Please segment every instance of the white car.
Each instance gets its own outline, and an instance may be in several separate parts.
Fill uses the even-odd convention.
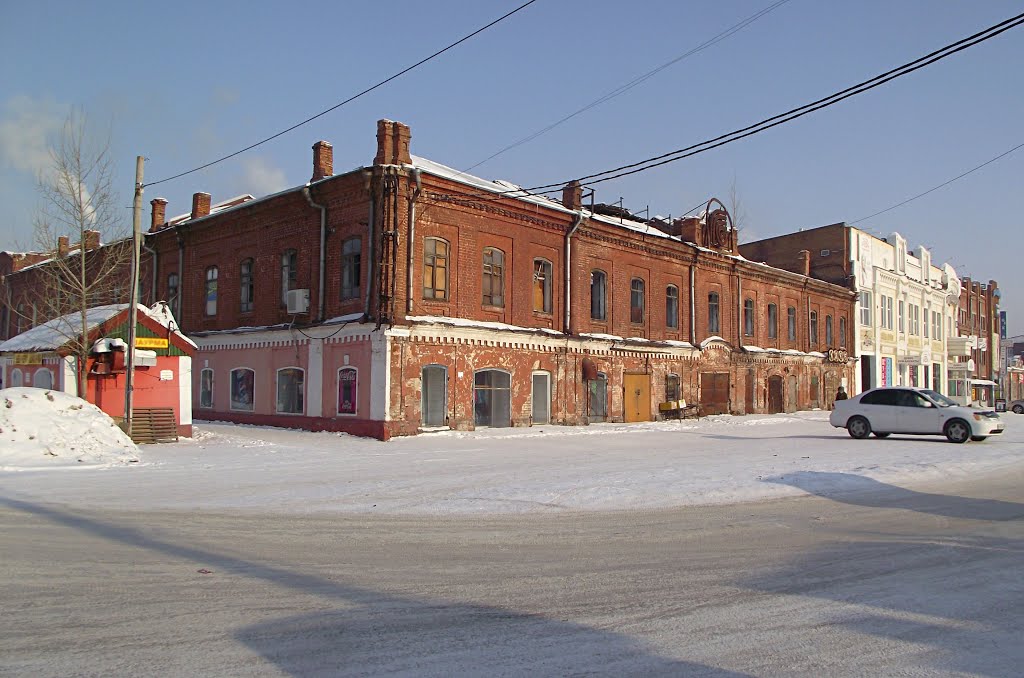
[[[928,389],[905,387],[882,387],[869,390],[846,400],[836,401],[829,420],[834,427],[847,429],[851,437],[862,439],[873,433],[880,439],[894,433],[921,435],[945,435],[950,442],[963,443],[969,439],[981,442],[989,435],[1000,434],[1004,431],[1004,424],[997,413],[962,406],[938,392]]]

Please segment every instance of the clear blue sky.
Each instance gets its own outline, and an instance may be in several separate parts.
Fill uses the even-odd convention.
[[[519,0],[437,0],[431,3],[137,3],[0,3],[0,249],[29,245],[36,198],[33,180],[45,139],[72,104],[84,108],[97,130],[110,130],[123,205],[130,205],[135,155],[146,155],[146,180],[155,180],[191,168],[285,128],[385,78],[520,4]],[[372,162],[377,118],[398,119],[412,126],[412,152],[462,170],[769,6],[772,0],[599,2],[594,0],[541,0],[518,14],[398,80],[326,116],[234,160],[146,191],[145,199],[166,197],[169,216],[188,211],[192,192],[205,190],[217,201],[244,192],[260,195],[309,180],[311,144],[320,138],[333,142],[337,172]],[[656,214],[679,214],[713,195],[727,201],[733,183],[744,207],[744,241],[865,216],[915,195],[1024,142],[1024,26],[842,104],[724,148],[600,186],[597,199]],[[632,90],[473,170],[475,174],[530,186],[560,181],[676,149],[761,120],[870,77],[1024,11],[1024,2],[914,0],[843,2],[791,0],[733,36],[670,67]],[[1024,333],[1024,266],[1020,245],[1024,231],[1023,149],[901,209],[859,224],[880,234],[901,231],[912,246],[929,245],[935,262],[951,261],[961,275],[999,281],[1012,335]]]

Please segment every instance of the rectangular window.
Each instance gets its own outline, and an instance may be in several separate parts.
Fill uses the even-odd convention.
[[[543,259],[534,259],[533,287],[533,309],[536,312],[547,313],[552,313],[552,263]]]
[[[603,321],[607,318],[606,312],[607,308],[606,297],[607,278],[605,273],[600,270],[594,270],[591,274],[591,319]]]
[[[679,291],[676,286],[671,285],[666,288],[666,327],[673,329],[679,328]]]
[[[346,300],[360,297],[361,277],[361,254],[362,242],[360,238],[352,238],[344,241],[342,248],[341,295],[341,300]]]
[[[711,292],[708,296],[708,333],[713,334],[720,332],[719,301],[719,296],[717,292]]]
[[[338,371],[338,414],[344,414],[353,415],[357,413],[357,372],[355,368],[343,368]]]
[[[215,316],[217,312],[218,280],[218,269],[215,265],[206,269],[205,294],[205,316]]]
[[[645,284],[643,280],[635,277],[631,282],[630,313],[630,317],[631,323],[640,324],[644,323],[645,301]]]
[[[775,340],[778,336],[778,313],[776,304],[768,304],[768,337]]]
[[[253,311],[254,291],[253,260],[250,258],[242,261],[240,265],[240,311],[244,313]]]
[[[809,337],[812,350],[817,348],[818,342],[818,328],[817,311],[811,311],[809,317]]]
[[[894,300],[893,297],[885,297],[886,303],[886,309],[885,320],[887,329],[892,330],[894,326],[893,317],[893,305]]]
[[[289,249],[282,253],[281,262],[281,303],[283,306],[287,305],[287,292],[297,287],[297,251],[294,249]]]
[[[199,407],[204,408],[213,408],[214,379],[214,371],[208,367],[201,370],[200,389]]]
[[[744,335],[750,337],[754,336],[755,321],[754,320],[754,301],[748,298],[744,301],[743,312]]]
[[[788,340],[795,342],[797,338],[797,327],[796,308],[791,306],[787,308],[787,312]]]
[[[923,318],[923,336],[928,339],[930,335],[929,324],[929,311],[927,307],[925,307],[922,312]]]
[[[179,296],[179,279],[177,273],[172,273],[168,275],[167,282],[167,302],[176,318],[179,316],[179,310],[178,306]]]
[[[487,306],[504,307],[504,252],[495,248],[485,248],[483,252],[482,273],[482,289],[483,293],[482,303]]]
[[[861,291],[859,294],[860,318],[860,324],[865,327],[870,327],[872,324],[872,295],[870,291]]]
[[[830,348],[834,345],[834,335],[833,318],[831,315],[827,315],[825,321],[826,346]]]
[[[300,368],[285,368],[277,371],[277,412],[285,414],[302,414],[304,410],[303,398],[304,394],[304,371]]]
[[[898,305],[898,321],[899,325],[898,330],[900,334],[905,333],[905,309],[903,300],[899,300]]]
[[[436,238],[426,238],[424,242],[424,258],[423,265],[424,275],[423,298],[431,300],[448,300],[448,273],[449,245],[447,241]]]

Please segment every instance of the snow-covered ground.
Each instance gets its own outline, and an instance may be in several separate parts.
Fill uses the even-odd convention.
[[[954,445],[939,437],[898,437],[857,441],[827,423],[827,412],[804,412],[791,415],[713,416],[696,421],[593,425],[586,427],[544,426],[464,432],[447,431],[382,442],[344,435],[200,422],[194,439],[172,444],[140,446],[137,463],[126,463],[130,455],[104,459],[92,467],[77,461],[71,474],[64,466],[19,468],[9,444],[0,440],[0,492],[10,496],[77,505],[116,508],[415,514],[463,514],[625,510],[750,501],[798,495],[869,491],[883,483],[905,486],[960,476],[990,473],[1024,465],[1024,416],[1005,414],[1007,433],[982,442]]]

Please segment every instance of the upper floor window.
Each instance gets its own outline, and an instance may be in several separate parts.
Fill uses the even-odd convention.
[[[812,349],[817,347],[818,343],[818,317],[816,311],[811,311],[809,315],[809,338]]]
[[[882,326],[887,329],[892,330],[894,326],[893,323],[893,297],[885,296],[880,297],[882,305],[881,320]]]
[[[294,249],[288,249],[282,253],[281,260],[281,301],[282,305],[287,305],[287,292],[297,287],[297,271],[298,267],[297,256],[297,251]]]
[[[833,318],[831,315],[827,315],[825,321],[826,345],[828,347],[832,347],[834,340],[834,335]]]
[[[217,312],[218,282],[218,266],[211,266],[206,269],[205,282],[205,315],[210,316],[215,316]]]
[[[905,305],[903,300],[899,300],[898,305],[898,330],[901,334],[905,332]]]
[[[443,239],[435,238],[426,238],[424,242],[423,275],[424,279],[423,288],[423,299],[440,300],[448,300],[449,243]]]
[[[361,254],[362,240],[358,237],[345,240],[342,246],[341,271],[341,300],[360,297],[361,275]]]
[[[666,289],[666,327],[674,329],[678,329],[679,325],[679,288],[673,285],[669,285]]]
[[[632,278],[631,283],[630,308],[630,319],[631,323],[639,324],[644,322],[645,304],[645,281],[639,278]]]
[[[547,313],[552,313],[552,263],[543,259],[534,259],[533,272],[533,310],[538,312]]]
[[[929,325],[929,310],[926,306],[922,311],[923,321],[923,336],[928,339],[930,334]]]
[[[603,321],[607,319],[607,277],[604,271],[594,269],[591,273],[591,283],[590,287],[591,295],[591,319]]]
[[[24,304],[18,304],[16,311],[15,335],[19,334],[23,331],[25,318],[25,309]]]
[[[792,306],[787,308],[787,314],[788,336],[789,341],[796,341],[797,337],[797,323],[796,308]]]
[[[254,293],[254,263],[252,257],[242,261],[240,265],[240,311],[243,313],[253,311]]]
[[[847,345],[847,322],[845,316],[841,316],[839,319],[839,346],[844,349]]]
[[[170,273],[167,278],[167,301],[173,314],[177,317],[179,314],[179,278],[177,273]]]
[[[754,318],[754,300],[749,298],[744,301],[743,310],[744,335],[752,337],[754,334],[755,323]]]
[[[716,291],[708,294],[708,333],[718,333],[720,329],[719,302],[719,295]]]
[[[860,324],[863,326],[868,327],[872,325],[872,293],[869,291],[861,291],[859,294],[860,320]]]
[[[778,336],[778,309],[777,305],[773,303],[768,305],[768,337],[775,340]]]
[[[504,307],[504,253],[499,249],[488,247],[483,250],[482,280],[483,304],[489,306]]]

